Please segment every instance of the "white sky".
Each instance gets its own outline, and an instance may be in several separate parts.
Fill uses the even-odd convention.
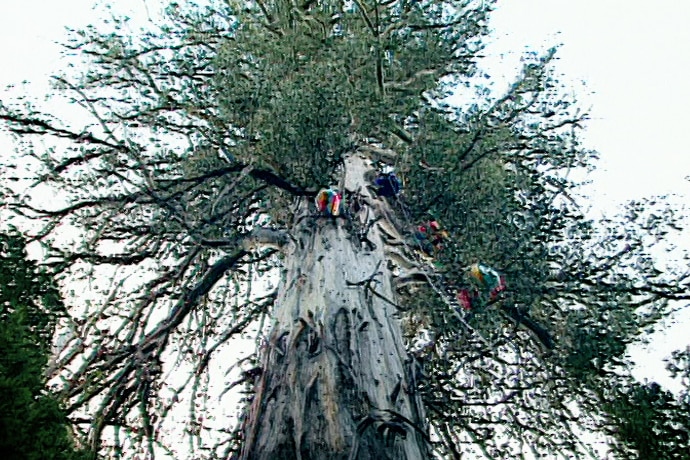
[[[591,107],[591,117],[585,136],[587,144],[601,153],[602,160],[592,178],[591,193],[598,209],[608,210],[628,199],[658,194],[677,193],[681,202],[690,196],[689,114],[690,97],[690,2],[678,0],[500,0],[490,25],[496,30],[489,52],[509,65],[514,64],[527,46],[538,49],[562,43],[557,67],[571,82],[585,81],[590,94],[582,94],[581,100]],[[60,70],[59,47],[53,43],[62,39],[65,26],[84,26],[104,11],[103,7],[92,10],[93,0],[0,0],[0,87],[25,80],[36,82],[31,88],[38,94],[45,92],[49,73]],[[682,324],[653,338],[648,357],[638,369],[638,376],[658,379],[664,368],[659,359],[690,340],[684,330],[690,326],[687,310],[668,321]],[[154,13],[159,0],[116,0],[117,11],[125,10],[134,18],[145,22],[148,12]],[[497,66],[495,70],[501,73],[505,67]],[[8,145],[0,139],[0,149]]]
[[[592,119],[584,136],[590,145],[603,154],[599,170],[593,177],[596,189],[611,202],[663,193],[681,193],[690,195],[690,182],[684,178],[690,174],[690,156],[686,154],[689,137],[687,108],[690,101],[690,87],[687,83],[690,69],[690,2],[674,0],[647,1],[639,0],[502,0],[491,22],[498,32],[500,51],[521,50],[525,44],[564,44],[559,52],[558,69],[572,80],[584,80],[592,94],[581,99],[592,105]]]
[[[690,117],[688,110],[690,103],[690,2],[679,0],[500,0],[491,21],[494,32],[493,53],[513,62],[526,47],[541,48],[561,44],[557,69],[575,84],[583,80],[589,93],[579,99],[591,107],[591,119],[583,136],[587,145],[601,153],[598,169],[591,176],[590,192],[596,209],[608,212],[627,200],[658,194],[674,194],[676,203],[686,203],[690,197]],[[690,308],[686,309],[664,321],[665,328],[652,335],[649,340],[629,349],[638,363],[633,373],[640,379],[654,380],[676,391],[680,389],[679,383],[669,380],[663,360],[674,350],[690,344]]]

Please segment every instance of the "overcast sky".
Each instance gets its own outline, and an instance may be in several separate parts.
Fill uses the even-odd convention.
[[[592,105],[592,119],[585,134],[587,141],[603,155],[595,187],[615,201],[658,193],[682,193],[690,195],[690,183],[686,178],[690,173],[690,157],[687,153],[690,137],[688,109],[690,102],[690,26],[690,2],[679,0],[642,1],[637,0],[513,0],[499,2],[499,7],[491,19],[496,31],[498,52],[520,52],[524,45],[555,44],[564,43],[559,52],[558,69],[573,81],[584,80],[592,94],[582,99]]]
[[[690,92],[690,1],[678,0],[500,0],[490,25],[495,29],[488,52],[495,58],[492,69],[509,77],[522,52],[529,48],[538,49],[561,44],[557,69],[579,90],[578,82],[585,81],[588,93],[582,93],[581,100],[591,108],[591,117],[585,136],[587,145],[599,151],[602,157],[598,170],[593,174],[591,191],[598,208],[608,210],[628,199],[658,194],[676,194],[680,201],[690,197],[690,156],[688,152]],[[47,87],[48,75],[60,69],[59,47],[53,43],[64,38],[64,26],[85,26],[105,10],[102,6],[93,11],[94,0],[1,0],[0,8],[0,87],[25,80],[35,82],[33,90],[38,94]],[[640,375],[652,378],[663,370],[663,364],[652,365],[689,338],[682,325],[654,338]],[[157,11],[158,0],[113,0],[117,8],[142,21]],[[687,308],[683,314],[670,320],[677,322],[688,318],[690,312]]]
[[[588,146],[600,152],[601,158],[597,171],[591,176],[593,182],[590,190],[597,209],[610,212],[626,200],[671,193],[674,203],[686,203],[690,197],[690,115],[690,26],[690,2],[679,0],[644,1],[640,0],[499,0],[499,8],[493,13],[491,25],[495,30],[491,52],[513,63],[527,47],[538,49],[560,44],[558,70],[574,84],[584,80],[587,90],[581,97],[591,109],[591,119],[583,136]],[[669,381],[663,360],[672,350],[690,345],[690,307],[665,320],[666,328],[652,335],[647,343],[641,343],[630,350],[638,362],[634,372],[639,379],[655,380],[678,392],[680,383]],[[683,236],[690,239],[690,232],[686,231]]]

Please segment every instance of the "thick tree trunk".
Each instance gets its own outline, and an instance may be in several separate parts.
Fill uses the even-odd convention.
[[[400,327],[396,318],[395,298],[390,271],[385,260],[384,244],[377,227],[372,225],[366,235],[372,244],[361,242],[356,230],[371,221],[375,214],[365,209],[351,219],[304,218],[294,230],[295,246],[289,249],[275,309],[275,324],[263,356],[264,367],[246,424],[242,459],[290,459],[429,459],[427,436],[423,412],[403,346]],[[366,161],[354,155],[347,161],[346,190],[356,190],[363,184]],[[373,200],[363,188],[360,193],[368,200]]]

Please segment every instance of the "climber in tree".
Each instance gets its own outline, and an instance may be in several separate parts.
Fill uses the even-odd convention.
[[[320,190],[315,199],[315,204],[318,211],[321,215],[336,217],[340,215],[341,211],[343,196],[341,192],[336,188],[333,187]]]
[[[492,268],[476,263],[469,267],[468,274],[474,287],[469,289],[465,288],[458,291],[457,298],[465,310],[471,311],[497,300],[500,293],[506,290],[505,278]],[[555,348],[555,342],[550,332],[542,325],[530,316],[529,311],[514,304],[502,302],[498,307],[501,312],[516,323],[529,329],[547,350]]]
[[[400,181],[394,173],[394,169],[390,166],[384,166],[374,181],[374,184],[376,188],[376,192],[378,196],[389,197],[397,196],[401,190],[401,185]]]
[[[442,242],[447,239],[449,235],[447,231],[441,229],[440,225],[435,219],[424,223],[417,228],[414,235],[416,246],[428,255],[432,256],[442,249]]]
[[[468,274],[472,281],[473,287],[460,289],[457,294],[456,298],[465,310],[473,310],[482,305],[496,300],[499,294],[506,289],[505,278],[492,268],[479,264],[474,264],[469,267]]]
[[[458,301],[465,311],[470,311],[476,309],[480,305],[479,293],[477,289],[462,288],[458,292],[456,296]]]
[[[469,274],[473,279],[477,281],[482,292],[487,296],[490,301],[496,300],[499,294],[506,289],[505,280],[503,276],[498,274],[494,269],[480,264],[473,264],[470,268]]]

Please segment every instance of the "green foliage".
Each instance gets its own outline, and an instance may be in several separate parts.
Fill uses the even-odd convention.
[[[680,378],[684,388],[682,394],[683,402],[690,404],[690,345],[683,350],[677,350],[673,352],[671,357],[667,363],[667,368],[674,378]]]
[[[233,3],[237,27],[218,50],[216,81],[219,93],[218,105],[222,121],[240,133],[233,148],[238,157],[251,158],[271,167],[285,178],[304,187],[326,185],[335,178],[336,167],[341,164],[343,154],[349,152],[364,139],[386,141],[403,133],[408,119],[420,106],[420,99],[439,91],[439,78],[468,74],[473,68],[473,55],[481,47],[478,38],[485,33],[485,9],[464,8],[463,2],[390,2],[383,4],[362,5],[357,2],[347,5],[336,2],[306,2],[302,7],[286,0],[264,3]]]
[[[618,388],[612,399],[606,402],[605,409],[616,422],[612,428],[616,437],[622,443],[616,447],[620,454],[627,456],[632,454],[641,459],[653,458],[661,460],[690,458],[690,404],[678,402],[675,396],[655,383],[645,384],[631,382],[623,388]]]
[[[55,288],[46,274],[38,271],[34,264],[27,259],[22,238],[15,234],[0,234],[0,250],[2,258],[0,264],[0,450],[3,454],[3,458],[29,460],[57,459],[72,460],[93,458],[87,452],[75,450],[69,431],[66,415],[58,400],[46,392],[43,372],[46,365],[56,315],[64,309]]]

